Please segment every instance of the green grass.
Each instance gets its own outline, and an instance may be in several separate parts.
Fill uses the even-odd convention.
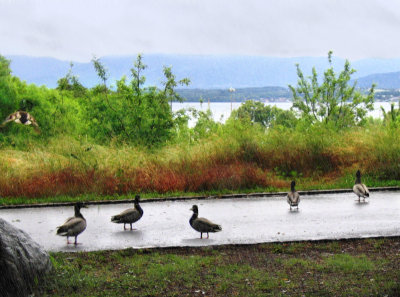
[[[19,149],[4,147],[0,148],[0,205],[82,201],[112,200],[125,199],[137,193],[150,198],[173,196],[217,195],[239,193],[288,191],[291,180],[295,178],[298,190],[347,188],[351,189],[354,183],[356,170],[361,169],[363,173],[363,182],[369,187],[392,186],[400,186],[400,171],[398,167],[400,160],[400,143],[397,136],[400,132],[400,128],[392,129],[377,124],[340,131],[329,130],[325,127],[313,126],[306,129],[262,129],[256,126],[229,122],[216,131],[195,142],[168,143],[163,147],[152,150],[123,144],[95,144],[81,138],[75,139],[69,136],[60,136],[49,139],[46,143],[36,142]]]
[[[325,265],[323,268],[324,269],[335,271],[337,272],[350,273],[356,274],[357,273],[364,273],[374,269],[375,263],[371,261],[364,255],[359,256],[355,257],[347,254],[335,254],[337,255],[327,257],[324,259]]]
[[[303,296],[397,296],[400,292],[400,257],[398,253],[400,246],[400,238],[360,240],[265,244],[245,246],[229,246],[194,248],[175,248],[146,250],[135,250],[65,253],[51,253],[55,269],[35,291],[39,296]]]

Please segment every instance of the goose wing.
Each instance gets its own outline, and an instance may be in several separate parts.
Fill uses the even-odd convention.
[[[30,114],[28,112],[27,117],[28,121],[30,121],[30,125],[31,124],[36,127],[38,128],[39,126],[37,122],[34,117]]]
[[[139,211],[134,208],[130,208],[122,212],[118,215],[112,217],[111,220],[112,222],[119,223],[133,223],[139,220],[141,217],[142,216]]]
[[[63,236],[74,236],[79,234],[85,230],[86,228],[86,220],[82,218],[76,217],[72,217],[74,218],[69,218],[64,224],[58,227],[57,234]]]
[[[16,113],[17,112],[13,113],[7,116],[0,126],[2,127],[6,125],[8,123],[16,119]]]
[[[222,230],[221,226],[212,222],[205,218],[198,218],[193,221],[192,227],[196,230],[200,232],[217,232]]]
[[[355,184],[353,187],[353,191],[357,196],[362,197],[369,197],[369,192],[367,188],[364,184]]]
[[[77,218],[75,217],[71,217],[67,219],[63,224],[63,225],[56,227],[59,228],[65,225],[70,221],[73,219]]]
[[[369,191],[365,184],[361,184],[364,190],[365,195],[368,197],[369,197]]]
[[[298,192],[289,192],[287,196],[287,201],[291,206],[295,206],[299,204],[300,200],[300,196]]]

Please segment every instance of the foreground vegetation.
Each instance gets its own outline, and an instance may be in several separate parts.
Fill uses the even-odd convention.
[[[102,146],[65,137],[50,140],[47,144],[28,143],[24,150],[17,150],[9,148],[1,150],[0,159],[0,194],[3,204],[13,198],[43,198],[50,197],[54,201],[65,201],[72,197],[94,199],[114,199],[137,192],[153,197],[164,195],[212,194],[236,192],[287,190],[293,177],[298,181],[298,189],[351,188],[354,182],[354,172],[359,168],[365,173],[364,180],[370,187],[400,185],[398,167],[400,156],[399,130],[372,127],[367,126],[342,132],[335,132],[323,128],[313,127],[306,131],[270,129],[267,134],[263,129],[233,122],[217,128],[213,134],[200,142],[172,145],[154,151],[128,146]]]
[[[0,204],[32,202],[113,199],[125,198],[135,192],[147,197],[158,197],[164,195],[203,195],[242,192],[288,190],[291,179],[296,179],[299,189],[351,188],[354,181],[354,172],[359,168],[363,173],[363,180],[369,187],[400,185],[400,144],[398,137],[400,130],[400,110],[394,107],[380,119],[367,118],[367,111],[373,109],[374,86],[366,93],[361,93],[350,81],[353,70],[348,62],[338,76],[331,67],[325,71],[321,84],[315,69],[308,79],[297,65],[299,80],[298,86],[289,86],[293,96],[293,109],[286,111],[248,100],[223,124],[214,121],[210,112],[191,110],[172,112],[169,103],[182,99],[175,89],[179,85],[188,85],[189,79],[176,80],[171,67],[164,67],[165,79],[160,87],[147,87],[142,73],[144,68],[140,54],[132,67],[130,82],[125,76],[114,83],[108,81],[107,69],[94,57],[93,63],[99,77],[99,85],[89,89],[82,86],[72,70],[59,80],[56,90],[27,84],[11,74],[8,61],[0,56],[0,116],[4,117],[15,110],[22,109],[30,112],[38,121],[41,132],[37,133],[32,127],[13,123],[0,127]],[[196,118],[196,126],[189,127],[189,118]]]
[[[240,246],[230,246],[195,248],[181,248],[142,250],[133,250],[69,253],[52,253],[52,258],[55,270],[37,290],[44,296],[262,296],[398,296],[400,292],[400,258],[399,254],[400,242],[399,238],[372,239],[317,242],[280,243]]]

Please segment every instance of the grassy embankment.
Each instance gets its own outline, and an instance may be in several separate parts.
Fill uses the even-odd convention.
[[[132,250],[71,253],[52,253],[55,270],[39,288],[40,295],[50,296],[400,296],[400,258],[399,254],[400,238],[386,238],[384,239],[369,239],[346,241],[286,243],[265,244],[245,246],[230,246],[206,248],[183,248],[148,250]]]
[[[400,129],[390,129],[378,124],[337,132],[316,126],[301,130],[275,129],[263,130],[256,127],[231,124],[222,126],[219,132],[193,143],[182,142],[151,151],[121,144],[102,146],[67,137],[54,138],[44,144],[26,140],[22,149],[1,148],[0,156],[0,204],[7,204],[88,200],[123,199],[132,193],[140,193],[145,197],[153,197],[183,195],[201,195],[246,192],[262,192],[288,190],[291,179],[297,179],[297,190],[316,189],[351,188],[354,182],[354,173],[359,167],[364,174],[363,180],[369,187],[400,185],[400,143],[398,139]]]

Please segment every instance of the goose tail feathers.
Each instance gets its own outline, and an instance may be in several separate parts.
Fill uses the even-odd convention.
[[[213,230],[214,232],[218,232],[222,231],[222,227],[219,225],[215,225],[214,227],[213,225]]]
[[[121,218],[121,216],[120,215],[116,215],[111,217],[111,222],[118,223],[120,222]]]
[[[68,230],[66,230],[63,226],[59,226],[57,231],[56,234],[62,236],[66,236],[68,232]]]

